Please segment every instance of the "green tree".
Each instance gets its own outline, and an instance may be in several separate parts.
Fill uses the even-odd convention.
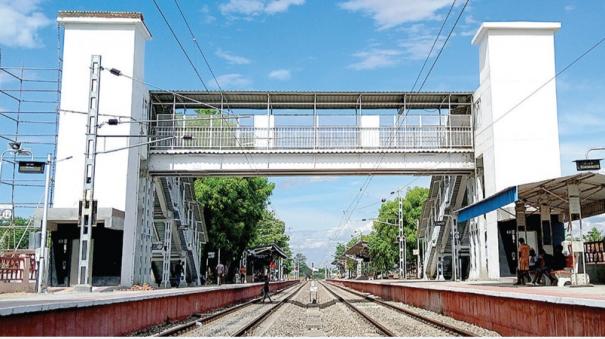
[[[27,249],[29,246],[29,234],[35,231],[33,226],[30,224],[30,220],[22,217],[15,217],[11,225],[11,220],[6,220],[0,221],[0,250]],[[30,227],[23,227],[28,225]]]
[[[221,250],[221,261],[228,269],[226,278],[231,279],[238,268],[238,262],[244,249],[247,247],[254,235],[255,229],[262,218],[266,208],[268,199],[274,188],[274,184],[262,177],[247,178],[235,177],[210,177],[196,180],[195,184],[196,198],[204,207],[208,230],[209,240],[205,247],[203,255],[204,262],[208,251],[216,251]]]
[[[290,272],[292,268],[292,255],[289,242],[290,240],[289,236],[285,233],[286,229],[285,223],[276,216],[274,212],[264,210],[262,216],[254,230],[254,232],[250,241],[248,247],[255,247],[275,244],[281,248],[289,258],[284,263],[284,273],[286,274]]]
[[[399,234],[398,227],[398,219],[399,199],[394,199],[383,202],[380,208],[377,220],[373,224],[373,229],[368,238],[368,244],[374,268],[378,271],[387,272],[397,265],[399,256],[399,252],[397,239]],[[408,190],[405,196],[401,198],[403,210],[403,225],[407,248],[406,252],[407,262],[413,261],[412,251],[416,245],[416,221],[419,219],[424,203],[428,197],[428,189],[421,187],[415,187]]]
[[[604,239],[603,233],[600,230],[593,226],[591,230],[586,234],[584,236],[584,241],[600,241]]]
[[[298,262],[299,268],[300,270],[299,275],[301,278],[305,277],[309,277],[312,275],[312,271],[310,267],[309,267],[307,263],[307,259],[305,255],[301,253],[297,253],[294,257],[293,264],[293,268],[295,268]]]

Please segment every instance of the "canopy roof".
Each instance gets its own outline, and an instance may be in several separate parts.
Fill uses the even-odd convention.
[[[494,210],[516,201],[523,201],[527,205],[538,209],[542,205],[546,205],[550,206],[552,213],[557,213],[568,215],[569,207],[567,188],[569,184],[578,184],[580,195],[580,200],[582,217],[585,218],[605,213],[605,175],[593,172],[583,173],[514,186],[509,187],[483,200],[456,211],[458,217],[458,221],[462,222]]]
[[[366,261],[370,259],[369,250],[368,245],[366,241],[359,241],[347,249],[344,254],[346,256],[353,256],[362,259],[366,260]]]
[[[472,92],[357,92],[331,91],[306,92],[298,91],[213,91],[189,91],[177,90],[175,91],[150,91],[151,102],[155,105],[164,105],[179,108],[208,108],[208,106],[236,109],[265,109],[269,107],[279,109],[396,109],[405,107],[412,109],[446,109],[451,106],[453,114],[470,114],[472,99]]]
[[[275,244],[270,244],[272,245],[265,246],[261,246],[250,249],[247,250],[248,254],[249,255],[258,257],[271,256],[271,257],[275,256],[280,257],[284,259],[287,259],[288,257],[284,251],[278,246]]]

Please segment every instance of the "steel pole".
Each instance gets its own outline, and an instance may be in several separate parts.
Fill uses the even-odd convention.
[[[397,191],[397,197],[399,205],[398,212],[398,216],[399,238],[399,270],[400,280],[401,278],[405,279],[405,260],[403,228],[403,206],[399,191]]]
[[[46,271],[46,249],[47,227],[48,199],[50,176],[51,160],[52,162],[51,154],[48,154],[47,161],[46,165],[47,165],[45,176],[44,201],[42,222],[41,229],[40,254],[39,252],[40,257],[38,269],[38,277],[37,292],[40,293],[44,292],[46,289]]]
[[[417,268],[416,266],[417,274],[417,279],[420,279],[421,277],[420,264],[421,263],[420,256],[421,251],[420,250],[419,231],[419,220],[416,220],[416,237],[417,261]]]

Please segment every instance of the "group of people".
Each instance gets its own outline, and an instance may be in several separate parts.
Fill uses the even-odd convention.
[[[566,257],[563,253],[563,246],[559,245],[555,247],[553,255],[547,254],[543,248],[539,248],[538,252],[525,243],[525,238],[519,238],[518,258],[519,262],[517,273],[517,280],[516,285],[524,285],[528,282],[534,285],[543,284],[543,277],[549,278],[550,285],[557,285],[557,279],[553,274],[554,271],[563,270],[566,266]],[[530,274],[533,274],[533,280]]]

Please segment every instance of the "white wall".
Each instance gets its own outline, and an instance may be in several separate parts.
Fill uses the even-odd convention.
[[[61,109],[86,112],[88,104],[91,55],[101,55],[101,64],[107,69],[115,68],[140,80],[144,80],[144,55],[145,41],[151,37],[141,20],[131,18],[59,17],[58,21],[65,26],[64,40]],[[129,149],[97,156],[94,197],[98,202],[98,208],[113,208],[124,212],[121,285],[132,285],[134,276],[134,261],[137,236],[138,210],[139,174],[140,160],[146,158],[146,147],[135,147]],[[85,144],[86,115],[61,112],[60,118],[57,154],[58,159],[73,156],[71,160],[59,162],[56,168],[54,207],[77,208],[82,195]],[[100,124],[115,116],[125,122],[147,120],[148,91],[142,83],[123,77],[117,77],[104,70],[101,74],[100,89],[99,113],[113,116],[99,116]],[[145,138],[115,138],[98,138],[97,152],[117,149],[144,142]],[[103,125],[98,131],[98,135],[140,135],[142,125],[135,123],[122,123],[116,126]]]
[[[127,74],[134,74],[142,77],[142,59],[144,55],[144,45],[136,41],[144,40],[146,32],[135,23],[117,19],[107,19],[90,22],[77,18],[59,18],[65,28],[61,109],[87,112],[91,54],[98,54],[102,56],[102,65],[107,68],[117,68]],[[82,198],[83,160],[86,120],[85,115],[61,112],[57,152],[57,159],[73,156],[71,160],[57,163],[54,202],[54,207],[78,207],[78,201]],[[99,203],[99,207],[110,207],[126,211],[128,191],[132,192],[133,185],[138,179],[138,155],[141,149],[132,149],[98,156],[95,180],[95,197]],[[99,114],[112,114],[139,119],[143,116],[143,102],[146,91],[138,85],[126,78],[113,76],[107,72],[102,72],[101,78]],[[126,146],[137,141],[126,138],[99,138],[97,152]],[[99,129],[99,134],[138,134],[138,124],[123,124],[116,126],[104,126]],[[100,122],[106,121],[109,117],[99,117]],[[129,162],[136,165],[129,170]],[[135,60],[140,63],[135,69]]]
[[[557,116],[556,84],[553,80],[520,104],[518,104],[555,75],[554,33],[560,28],[560,23],[544,23],[514,22],[510,23],[483,23],[473,40],[473,44],[479,45],[480,55],[480,86],[475,93],[475,158],[483,157],[484,171],[484,188],[486,197],[510,186],[560,176],[560,161]],[[490,278],[499,278],[497,215],[493,212],[488,214],[486,220],[488,273]]]

